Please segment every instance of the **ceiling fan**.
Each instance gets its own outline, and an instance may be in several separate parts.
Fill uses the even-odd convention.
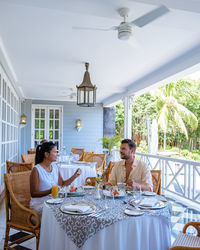
[[[121,40],[128,40],[132,35],[132,28],[133,26],[142,27],[148,24],[158,18],[169,12],[169,10],[166,6],[162,5],[161,6],[136,19],[130,22],[127,22],[126,18],[127,18],[130,11],[130,9],[128,8],[122,8],[118,9],[118,12],[120,16],[124,18],[124,20],[118,25],[120,26],[114,26],[110,28],[106,29],[95,28],[85,27],[80,27],[76,26],[72,27],[73,29],[86,30],[95,30],[104,31],[117,30],[118,32],[118,38]]]
[[[73,88],[68,88],[68,91],[64,90],[60,92],[60,94],[56,97],[63,98],[67,98],[72,100],[76,98],[76,92],[73,92]]]

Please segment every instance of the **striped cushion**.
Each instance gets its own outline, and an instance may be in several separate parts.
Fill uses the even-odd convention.
[[[173,244],[173,246],[185,246],[196,247],[200,247],[200,237],[196,236],[191,236],[186,234],[180,233],[182,234],[179,234]]]

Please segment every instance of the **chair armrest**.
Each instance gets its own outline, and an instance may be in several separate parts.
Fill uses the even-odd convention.
[[[199,247],[195,247],[181,246],[175,246],[169,249],[172,250],[199,250]]]
[[[35,230],[36,229],[40,227],[40,218],[37,212],[35,212],[35,211],[28,208],[21,204],[15,197],[16,196],[11,195],[12,202],[11,203],[11,207],[12,207],[14,202],[15,206],[15,207],[20,214],[23,214],[23,218],[21,218],[21,220],[26,219],[26,224],[27,222],[28,226]],[[35,221],[33,224],[32,219],[33,215],[35,217]],[[16,216],[16,214],[14,213],[15,215],[13,216]]]
[[[200,222],[189,222],[186,224],[185,225],[183,229],[183,233],[186,233],[186,231],[189,226],[193,226],[197,231],[197,236],[200,237]]]

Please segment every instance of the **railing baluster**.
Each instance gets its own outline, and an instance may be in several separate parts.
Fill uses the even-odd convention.
[[[176,196],[183,197],[193,202],[198,205],[200,205],[200,202],[198,193],[200,193],[200,177],[197,182],[197,176],[200,176],[200,162],[190,161],[181,159],[171,158],[167,157],[148,154],[137,153],[135,154],[140,155],[142,160],[152,169],[156,168],[162,170],[162,176],[161,174],[162,179],[161,184],[162,192],[166,191],[176,195]],[[172,190],[170,185],[174,185],[175,184],[174,188],[179,187],[179,189]],[[175,171],[177,165],[178,171]],[[173,176],[169,175],[171,171]],[[169,172],[169,168],[172,170]],[[155,164],[155,159],[157,161]],[[181,175],[184,174],[184,176]]]

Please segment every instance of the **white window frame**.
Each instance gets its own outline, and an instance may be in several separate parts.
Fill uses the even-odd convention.
[[[50,140],[49,137],[49,110],[52,109],[60,109],[60,119],[59,117],[60,123],[60,127],[59,144],[59,149],[62,148],[63,142],[63,106],[61,105],[54,105],[36,104],[32,104],[32,114],[31,131],[31,147],[34,148],[34,140],[35,142],[34,134],[35,124],[34,126],[35,118],[35,109],[45,109],[45,139]]]
[[[19,143],[19,114],[20,102],[19,98],[8,77],[1,64],[0,65],[1,82],[0,101],[0,193],[3,191],[4,187],[4,183],[2,180],[2,176],[6,171],[6,160],[13,161],[18,161]],[[3,79],[6,83],[6,95],[4,98],[3,95]],[[5,128],[4,135],[5,140],[3,142],[2,133],[2,124],[4,124]],[[6,110],[3,111],[3,102],[4,102],[6,106]],[[7,94],[8,88],[10,93],[9,97],[10,101],[8,101],[8,92]],[[3,115],[4,111],[6,117],[7,118],[3,119]],[[4,155],[2,155],[2,149],[4,146]],[[10,112],[8,113],[7,108],[9,108]],[[13,96],[13,104],[11,101]],[[6,131],[8,127],[10,131]],[[8,120],[8,115],[9,113],[9,118]],[[3,158],[5,160],[2,162]]]

